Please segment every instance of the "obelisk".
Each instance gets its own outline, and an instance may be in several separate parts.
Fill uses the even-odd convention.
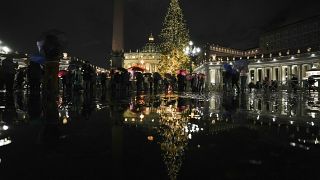
[[[123,66],[124,52],[124,37],[123,33],[124,25],[124,0],[113,0],[114,5],[113,20],[113,30],[112,45],[112,49],[111,66],[116,68],[121,67]]]

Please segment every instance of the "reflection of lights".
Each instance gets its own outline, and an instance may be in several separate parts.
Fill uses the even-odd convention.
[[[294,122],[292,121],[290,121],[291,126]]]
[[[10,144],[12,141],[8,138],[3,138],[5,139],[1,139],[0,142],[0,146],[4,146]]]
[[[316,117],[316,113],[315,112],[311,112],[311,117],[315,119]]]
[[[132,122],[135,122],[135,118],[132,118]]]
[[[154,137],[153,136],[149,136],[146,138],[150,141],[153,141],[154,139]]]
[[[6,131],[7,130],[10,128],[6,125],[3,125],[2,129]]]
[[[68,121],[67,117],[64,117],[63,120],[63,124],[67,124],[68,122]]]
[[[141,120],[142,118],[143,120],[144,116],[142,113],[139,117],[140,117]]]
[[[258,115],[257,118],[258,121],[260,119],[260,115]]]
[[[192,135],[190,133],[188,136],[189,139],[192,139]]]
[[[317,144],[319,144],[319,142],[317,138],[316,138],[314,143]]]
[[[152,122],[154,122],[154,119],[152,119]]]
[[[294,147],[296,146],[296,143],[292,142],[289,144]]]
[[[272,121],[275,122],[276,120],[275,116],[274,118],[273,116]]]
[[[129,119],[125,118],[125,122],[129,121],[127,120]]]

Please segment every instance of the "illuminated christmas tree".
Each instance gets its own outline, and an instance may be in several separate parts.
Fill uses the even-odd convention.
[[[182,69],[187,69],[189,61],[189,56],[185,55],[183,50],[187,45],[189,41],[189,33],[185,21],[183,17],[182,10],[179,5],[179,0],[171,0],[168,11],[166,15],[160,35],[161,42],[160,47],[162,52],[162,56],[159,65],[159,71],[161,74],[168,73],[175,74],[177,70]]]

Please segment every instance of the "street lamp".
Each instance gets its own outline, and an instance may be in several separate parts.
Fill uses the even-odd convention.
[[[190,58],[190,73],[192,73],[192,63],[194,59],[201,51],[201,50],[198,46],[197,48],[191,40],[186,48],[184,48],[184,53],[189,56],[190,56],[191,60]]]

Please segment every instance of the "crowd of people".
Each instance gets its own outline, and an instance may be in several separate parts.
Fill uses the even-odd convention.
[[[70,95],[72,92],[82,90],[88,95],[94,95],[97,89],[101,89],[104,93],[109,92],[113,94],[129,95],[130,91],[157,93],[162,92],[185,92],[190,91],[196,93],[203,93],[205,90],[205,75],[200,73],[185,74],[187,72],[180,72],[177,74],[167,74],[161,75],[157,72],[153,73],[144,73],[140,71],[129,71],[123,68],[113,69],[109,72],[99,72],[98,74],[88,61],[81,66],[75,67],[71,69],[65,70],[65,73],[59,74],[60,82],[60,88],[66,95]],[[26,68],[18,69],[18,65],[14,63],[12,58],[8,57],[2,61],[0,68],[0,89],[6,89],[7,94],[12,94],[14,90],[19,90],[28,89],[31,94],[39,94],[41,91],[41,85],[44,72],[42,65],[31,60]],[[225,71],[222,72],[223,82],[223,91],[227,92],[235,90],[238,93],[244,93],[248,90],[250,93],[254,89],[257,91],[263,90],[267,92],[277,91],[279,87],[279,81],[271,80],[267,77],[262,81],[257,81],[255,84],[253,81],[247,84],[247,71],[227,66]],[[296,76],[292,74],[292,78],[289,80],[287,85],[295,92],[301,87]],[[314,86],[317,81],[310,77],[304,84],[306,89],[316,91]]]

